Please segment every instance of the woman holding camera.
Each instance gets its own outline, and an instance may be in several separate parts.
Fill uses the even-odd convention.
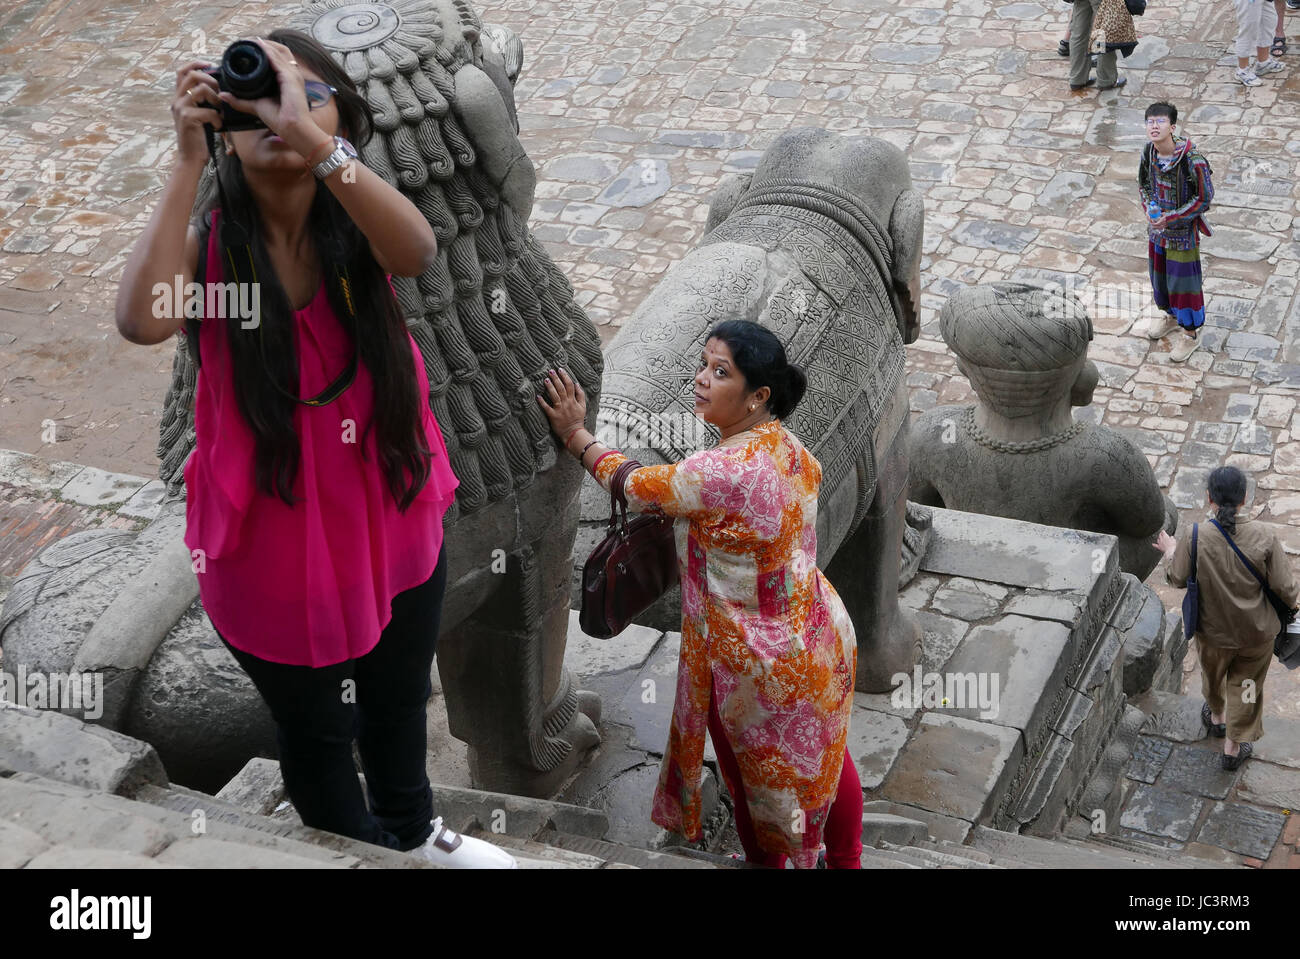
[[[158,344],[180,330],[185,317],[170,315],[171,283],[189,284],[201,269],[207,283],[241,284],[237,302],[253,304],[252,315],[204,315],[198,325],[199,371],[195,397],[195,449],[185,466],[188,547],[194,560],[203,605],[222,640],[251,678],[274,716],[284,785],[305,824],[387,847],[412,851],[446,866],[515,866],[514,859],[493,845],[454,834],[432,816],[432,792],[425,772],[427,699],[446,575],[442,520],[457,485],[429,400],[424,363],[406,328],[386,274],[419,276],[438,253],[432,228],[409,200],[355,158],[373,130],[370,108],[326,50],[302,32],[283,30],[226,52],[219,80],[209,65],[193,62],[178,69],[172,111],[178,142],[176,166],[123,271],[116,307],[117,329],[132,343]],[[207,157],[204,124],[220,132],[225,151],[218,165],[222,202],[207,196],[195,226],[188,223]],[[222,88],[251,74],[265,81],[257,99],[243,99]],[[371,801],[364,797],[351,752],[356,739]]]
[[[1199,612],[1195,637],[1202,674],[1202,721],[1210,735],[1224,739],[1222,768],[1233,771],[1253,753],[1252,743],[1261,737],[1263,689],[1281,622],[1258,581],[1233,549],[1233,544],[1268,583],[1270,589],[1290,608],[1295,609],[1300,590],[1278,537],[1256,521],[1237,515],[1246,498],[1247,476],[1235,467],[1223,466],[1212,471],[1208,479],[1207,503],[1215,512],[1197,527],[1195,566],[1191,554],[1191,533],[1177,540],[1162,530],[1154,546],[1164,553],[1166,581],[1181,588],[1194,576],[1199,586]]]
[[[846,748],[856,669],[856,637],[845,607],[816,564],[816,519],[821,470],[817,461],[782,424],[803,396],[806,378],[771,331],[749,321],[727,321],[710,330],[695,379],[695,414],[720,429],[721,443],[672,464],[634,469],[624,485],[629,510],[657,510],[678,518],[677,539],[683,612],[676,700],[651,818],[659,825],[697,841],[701,835],[701,784],[705,729],[709,731],[735,810],[736,825],[748,862],[781,868],[789,856],[797,868],[816,866],[823,835],[829,868],[860,868],[863,797],[856,767]],[[606,489],[626,457],[599,442],[583,427],[586,403],[582,389],[563,370],[551,373],[541,403],[556,434]]]

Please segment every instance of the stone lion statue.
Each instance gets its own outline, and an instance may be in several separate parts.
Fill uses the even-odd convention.
[[[598,738],[599,699],[578,689],[563,664],[569,609],[569,572],[582,472],[573,458],[561,455],[534,397],[545,370],[563,365],[592,397],[591,427],[598,407],[602,360],[597,330],[574,300],[573,288],[527,229],[535,188],[535,171],[518,138],[513,86],[522,66],[522,44],[507,29],[486,27],[465,0],[392,0],[383,4],[322,0],[305,4],[284,24],[308,32],[334,53],[374,109],[377,134],[363,151],[362,160],[413,199],[435,230],[440,250],[437,262],[418,278],[393,278],[397,295],[426,363],[430,395],[460,486],[445,520],[449,575],[437,658],[453,735],[468,743],[471,775],[485,789],[541,795],[554,792]],[[160,516],[137,536],[109,530],[77,534],[51,547],[21,575],[0,617],[6,668],[102,670],[107,677],[104,723],[155,745],[175,780],[214,791],[254,755],[274,755],[273,722],[253,687],[217,638],[197,599],[197,586],[184,545],[183,463],[194,446],[193,403],[196,369],[180,346],[160,425],[160,474],[170,492]]]

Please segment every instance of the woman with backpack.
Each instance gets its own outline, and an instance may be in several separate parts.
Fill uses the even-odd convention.
[[[1166,580],[1175,587],[1186,587],[1190,578],[1198,584],[1199,608],[1195,635],[1202,672],[1202,721],[1210,734],[1224,739],[1222,767],[1234,771],[1253,751],[1252,743],[1262,736],[1263,685],[1274,653],[1274,642],[1282,625],[1259,580],[1247,566],[1248,562],[1289,610],[1295,608],[1300,591],[1278,536],[1255,520],[1237,515],[1246,498],[1247,479],[1239,469],[1224,465],[1209,475],[1207,503],[1214,509],[1207,522],[1194,525],[1192,533],[1177,540],[1162,530],[1153,547],[1164,553]]]

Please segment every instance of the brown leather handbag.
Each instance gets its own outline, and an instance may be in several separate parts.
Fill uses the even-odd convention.
[[[580,627],[589,636],[608,639],[619,634],[639,615],[678,581],[678,567],[672,517],[659,514],[640,515],[629,522],[624,485],[629,474],[642,465],[637,461],[629,460],[619,466],[611,480],[611,511],[607,536],[590,555],[584,567]]]

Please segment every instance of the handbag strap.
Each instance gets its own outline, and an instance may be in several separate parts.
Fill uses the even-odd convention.
[[[1211,523],[1219,530],[1238,557],[1260,584],[1266,597],[1275,610],[1285,623],[1292,612],[1272,591],[1264,578],[1245,556],[1235,543],[1233,539],[1222,527],[1217,520],[1211,519]]]
[[[1194,523],[1193,528],[1191,544],[1191,571],[1189,579],[1195,582],[1197,578],[1197,546],[1198,524]]]
[[[618,524],[619,515],[621,511],[622,529],[626,530],[627,524],[627,504],[624,486],[628,476],[642,465],[638,461],[629,459],[618,466],[611,480],[610,490],[611,498],[611,512],[609,522],[610,529]]]

